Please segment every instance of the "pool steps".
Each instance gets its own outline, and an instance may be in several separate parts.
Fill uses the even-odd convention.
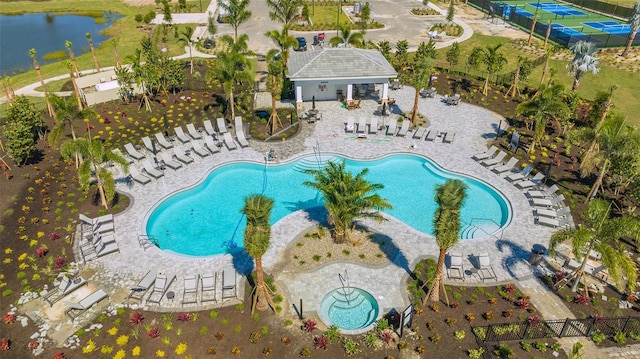
[[[303,172],[309,169],[315,170],[323,168],[328,162],[334,162],[340,160],[334,156],[321,155],[319,156],[310,156],[300,159],[296,165],[294,166],[294,170],[299,172]]]

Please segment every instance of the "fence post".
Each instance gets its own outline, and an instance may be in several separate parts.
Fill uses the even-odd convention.
[[[566,318],[562,329],[559,335],[560,338],[563,338],[566,333],[567,329],[568,331],[569,322],[570,324],[570,319],[568,318]]]

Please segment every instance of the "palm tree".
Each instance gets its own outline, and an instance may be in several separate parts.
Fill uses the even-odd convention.
[[[229,23],[233,27],[234,31],[234,38],[236,42],[238,39],[238,28],[242,23],[247,21],[251,17],[252,13],[248,8],[251,0],[228,0],[227,2],[223,1],[218,3],[221,9],[226,13],[225,18],[225,22]]]
[[[42,88],[46,103],[49,116],[54,117],[55,115],[54,109],[49,100],[46,85],[42,76],[41,69],[37,60],[36,51],[35,47],[29,50],[29,55],[33,62],[33,66],[36,71]]]
[[[627,22],[631,29],[625,49],[621,55],[623,57],[627,55],[637,34],[640,29],[640,2],[635,2],[633,6],[633,11],[630,17]]]
[[[442,280],[445,257],[448,250],[457,244],[459,240],[458,235],[460,231],[460,212],[465,200],[466,196],[467,185],[462,181],[457,179],[453,180],[449,179],[444,183],[436,186],[435,193],[435,200],[438,205],[433,219],[436,241],[439,247],[439,254],[437,267],[433,282],[427,295],[424,300],[424,304],[429,300],[436,301],[440,301],[439,292],[440,288],[443,284]]]
[[[250,82],[254,79],[247,70],[248,64],[245,54],[248,37],[246,34],[241,34],[237,43],[228,35],[223,35],[220,39],[223,43],[227,44],[226,49],[217,53],[217,60],[214,65],[207,74],[208,79],[216,79],[221,82],[225,92],[228,97],[228,101],[231,112],[231,118],[235,118],[235,109],[234,90],[237,83],[244,81]]]
[[[529,151],[533,150],[536,144],[540,144],[540,141],[544,135],[548,122],[552,121],[560,128],[560,123],[568,119],[571,114],[570,108],[564,101],[564,86],[560,84],[556,84],[543,90],[530,100],[522,103],[517,106],[516,111],[517,115],[530,117],[535,121],[534,130],[535,130]]]
[[[358,47],[362,45],[363,41],[363,34],[360,32],[351,32],[351,27],[341,26],[340,25],[339,30],[340,35],[333,37],[329,40],[329,44],[333,46],[337,46],[341,44],[344,46],[351,45],[351,47]]]
[[[194,62],[192,54],[192,49],[195,43],[192,39],[194,31],[193,27],[187,25],[179,35],[178,42],[179,42],[189,47],[190,69],[190,74],[193,75]],[[222,7],[222,2],[221,5]]]
[[[480,64],[484,64],[486,68],[486,76],[482,92],[486,96],[488,92],[489,80],[491,76],[496,74],[501,71],[508,62],[502,53],[498,51],[501,48],[502,44],[497,44],[495,45],[488,45],[484,48],[479,47],[475,47],[470,55],[468,60],[469,64],[476,66]]]
[[[271,124],[271,136],[275,133],[277,126],[280,121],[277,113],[276,100],[279,99],[283,88],[283,79],[282,74],[283,72],[282,57],[278,58],[277,56],[278,50],[272,49],[267,53],[266,60],[268,64],[268,73],[266,82],[266,86],[271,95],[272,104],[271,109],[271,113],[268,125]]]
[[[138,87],[142,89],[142,100],[140,105],[142,106],[143,102],[147,111],[151,111],[151,106],[149,96],[149,87],[147,83],[147,77],[145,69],[145,65],[142,61],[142,49],[137,48],[132,55],[128,55],[125,59],[130,65],[131,72],[133,73],[132,75]]]
[[[79,111],[82,111],[83,109],[82,99],[81,98],[79,89],[73,72],[74,68],[73,63],[70,61],[66,61],[66,66],[68,69],[70,73],[70,78],[74,89],[74,93],[76,98]]]
[[[430,77],[432,73],[432,69],[433,59],[424,56],[419,63],[414,63],[414,65],[406,68],[403,81],[411,85],[415,89],[414,102],[412,110],[411,121],[413,125],[417,125],[418,114],[419,94],[421,89],[428,86]]]
[[[90,49],[93,59],[94,64],[96,71],[96,72],[100,72],[100,68],[101,69],[96,56],[91,34],[88,32],[84,34],[87,39]]]
[[[72,138],[73,140],[77,139],[73,123],[76,120],[91,117],[94,113],[91,109],[87,108],[87,109],[80,110],[77,106],[75,102],[71,97],[63,98],[55,94],[51,94],[47,100],[51,102],[55,110],[56,115],[55,117],[56,123],[49,134],[48,140],[51,147],[55,147],[55,145],[66,128],[69,127],[71,131]]]
[[[574,56],[573,60],[566,66],[570,68],[570,73],[574,78],[572,87],[572,91],[576,91],[579,85],[581,78],[588,72],[595,74],[599,72],[598,63],[598,59],[595,53],[597,49],[593,42],[579,41],[572,45],[569,49]]]
[[[118,50],[119,38],[115,37],[111,39],[111,45],[113,46],[115,62],[115,67],[117,68],[121,66],[120,61],[119,54]]]
[[[266,3],[270,10],[269,15],[270,19],[283,24],[283,31],[287,32],[290,24],[292,20],[296,18],[298,14],[298,7],[302,5],[302,0],[266,0]]]
[[[247,224],[245,231],[244,245],[247,252],[255,260],[256,278],[255,286],[253,290],[252,315],[256,309],[263,311],[267,309],[268,303],[273,310],[275,306],[271,299],[268,288],[265,282],[262,264],[262,257],[266,252],[270,244],[271,229],[270,222],[270,217],[271,211],[274,205],[274,200],[266,196],[258,194],[254,194],[244,198],[244,206],[241,212],[246,216]]]
[[[323,169],[309,169],[304,172],[313,176],[315,180],[302,182],[305,185],[316,189],[324,196],[324,204],[329,215],[328,222],[333,226],[332,233],[336,243],[343,243],[347,241],[354,243],[351,239],[355,218],[371,218],[379,222],[386,220],[378,211],[393,208],[389,203],[375,192],[384,188],[382,184],[368,182],[365,178],[368,172],[366,168],[355,176],[350,172],[346,171],[346,162],[337,163],[329,161]]]
[[[557,51],[557,47],[549,43],[547,47],[544,51],[545,60],[543,68],[540,82],[539,87],[543,85],[545,78],[548,72],[549,66],[549,62],[553,54]]]
[[[115,196],[115,181],[111,172],[102,165],[108,162],[116,164],[123,170],[125,174],[128,173],[128,163],[125,158],[106,149],[101,141],[94,141],[84,138],[66,141],[61,147],[61,154],[66,159],[79,155],[84,159],[78,168],[79,182],[82,188],[86,191],[92,182],[92,176],[95,176],[99,193],[103,206],[108,210],[108,201],[112,201]]]
[[[283,69],[286,68],[289,55],[290,51],[290,48],[297,45],[297,42],[294,36],[289,35],[285,28],[283,27],[282,31],[272,30],[266,33],[265,36],[271,39],[276,45],[280,49],[281,54]]]
[[[65,40],[65,47],[67,48],[70,60],[73,66],[73,68],[75,72],[75,77],[80,76],[80,73],[76,62],[74,53],[72,49],[73,45],[71,41],[67,40],[66,42]]]
[[[625,217],[611,218],[611,204],[606,201],[597,199],[590,202],[587,211],[582,215],[586,225],[571,229],[564,229],[556,232],[551,236],[550,245],[550,254],[555,256],[555,251],[558,245],[567,241],[571,242],[572,251],[577,261],[582,261],[580,267],[555,285],[559,288],[567,284],[571,279],[576,278],[571,290],[575,292],[581,279],[583,279],[585,266],[591,249],[601,253],[602,257],[601,261],[618,288],[622,287],[621,283],[623,275],[627,280],[626,289],[631,292],[635,291],[637,275],[635,264],[632,258],[624,252],[622,247],[616,245],[618,239],[625,236],[632,237],[636,240],[640,240],[640,222],[637,218]]]

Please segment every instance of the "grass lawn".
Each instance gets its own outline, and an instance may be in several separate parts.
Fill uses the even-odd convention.
[[[321,6],[316,3],[315,8],[311,5],[308,5],[311,21],[314,24],[329,24],[335,26],[337,18],[338,5],[325,6]],[[340,25],[345,26],[351,26],[353,27],[356,26],[349,21],[348,16],[341,10],[340,17]]]

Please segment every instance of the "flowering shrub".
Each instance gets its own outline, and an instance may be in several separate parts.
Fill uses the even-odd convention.
[[[65,355],[61,352],[56,352],[58,353],[55,353],[53,358],[56,359],[65,359]]]
[[[10,349],[11,342],[7,339],[6,338],[2,338],[0,341],[0,351],[6,351]]]
[[[139,356],[141,351],[141,350],[140,346],[135,346],[132,350],[132,356]]]
[[[156,353],[156,357],[161,358],[163,358],[165,356],[165,352],[162,350],[157,350]]]
[[[130,338],[126,335],[120,335],[116,340],[116,344],[119,346],[123,346],[127,344],[129,339]]]
[[[39,341],[35,340],[34,341],[30,341],[28,344],[28,348],[31,350],[34,350],[38,348],[40,344]]]
[[[118,330],[118,328],[117,327],[113,327],[111,328],[107,331],[110,335],[115,336],[117,334]]]
[[[8,313],[4,315],[3,318],[4,323],[9,324],[13,323],[15,322],[17,318],[15,314],[9,313]]]
[[[89,353],[93,352],[96,348],[96,346],[95,342],[91,339],[89,339],[86,346],[82,348],[82,352],[86,354]]]
[[[126,354],[125,350],[121,349],[120,349],[113,358],[114,359],[124,359],[126,355]]]
[[[175,350],[175,352],[177,355],[181,355],[185,353],[187,349],[187,344],[182,342],[178,344]]]

